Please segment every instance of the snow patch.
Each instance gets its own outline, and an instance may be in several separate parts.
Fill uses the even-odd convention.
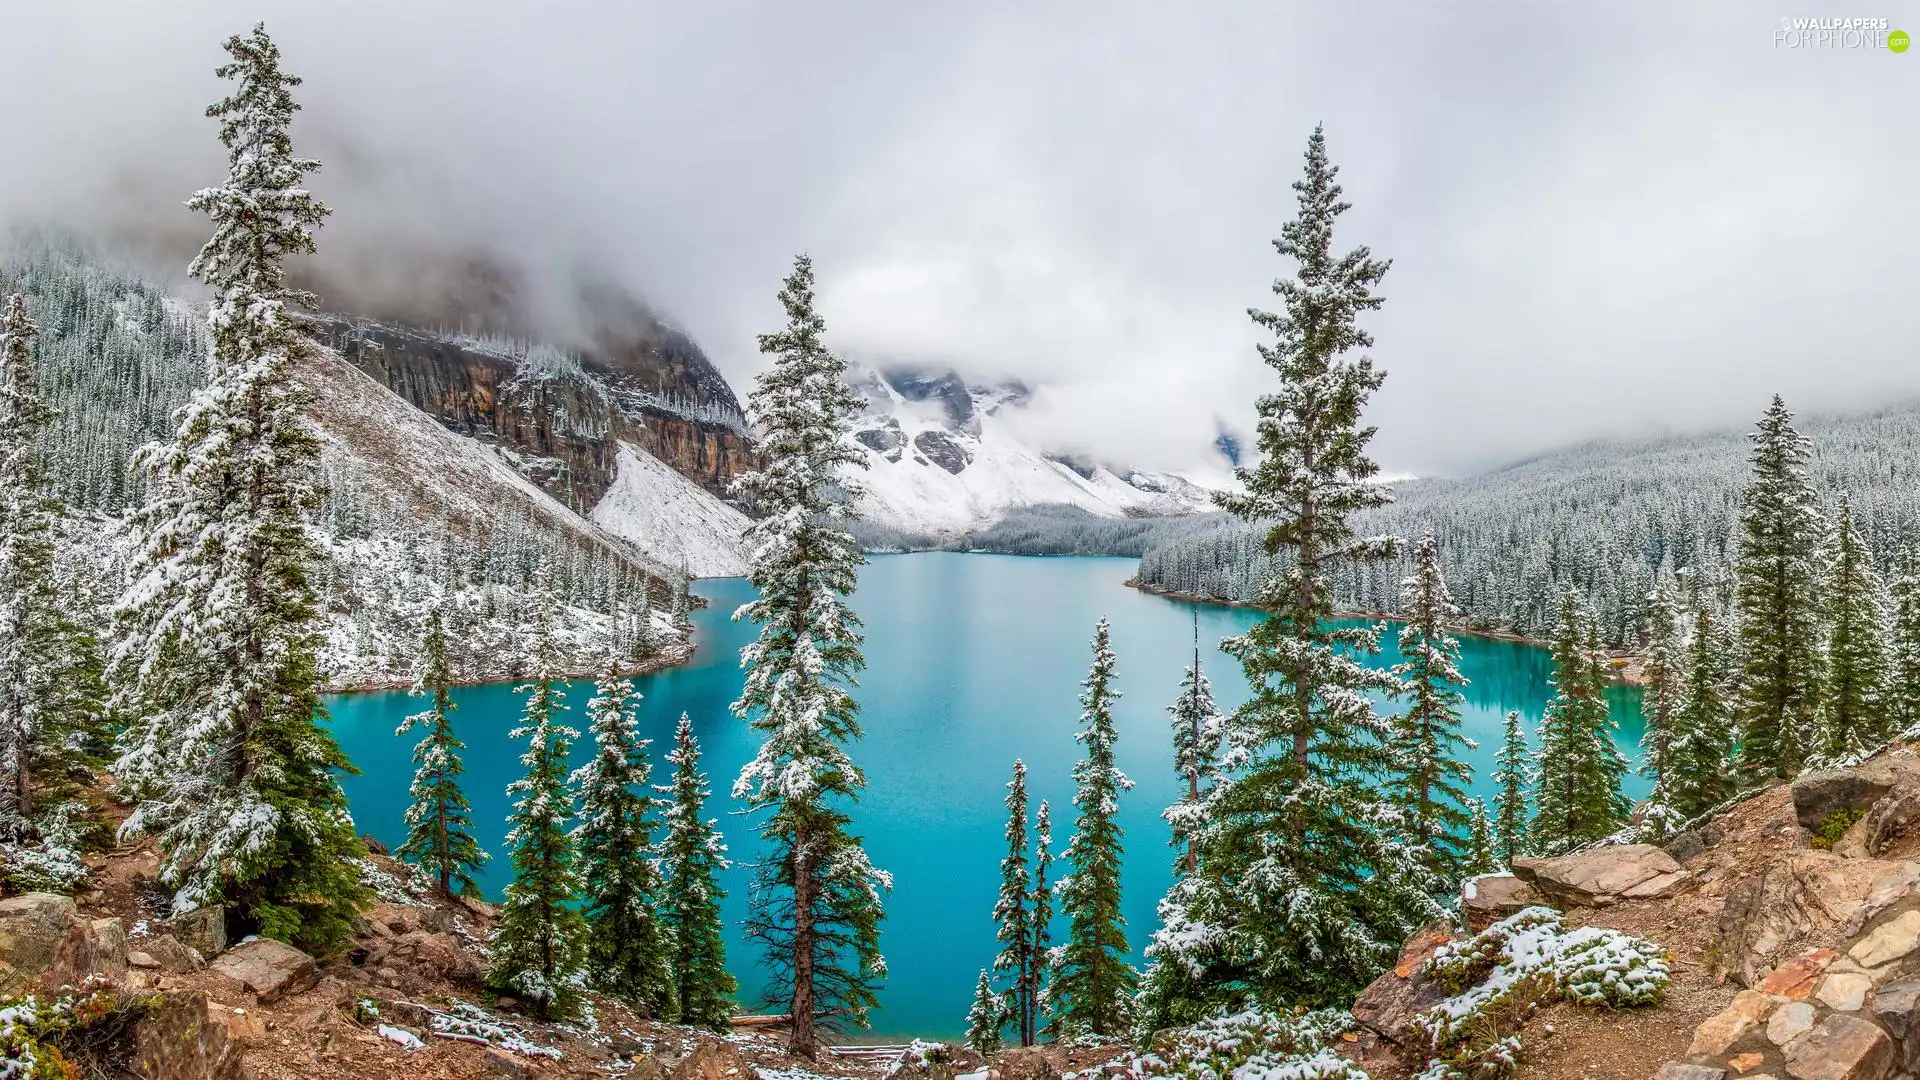
[[[750,519],[646,452],[626,442],[620,442],[615,482],[589,515],[593,523],[626,540],[654,560],[668,567],[682,567],[695,577],[732,577],[746,574],[747,560],[741,536]]]

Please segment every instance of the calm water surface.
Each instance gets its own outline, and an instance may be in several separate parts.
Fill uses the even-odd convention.
[[[1177,794],[1165,713],[1190,654],[1193,605],[1125,589],[1134,560],[933,553],[876,557],[863,571],[854,606],[865,622],[869,666],[858,692],[866,736],[854,752],[871,784],[854,817],[876,864],[895,875],[882,942],[892,971],[873,1025],[879,1036],[956,1036],[962,1031],[976,973],[995,953],[990,913],[998,888],[1004,788],[1014,757],[1026,760],[1034,799],[1054,802],[1057,851],[1069,837],[1079,691],[1097,618],[1109,616],[1117,659],[1119,762],[1137,785],[1122,799],[1126,833],[1125,912],[1136,962],[1155,924],[1155,903],[1171,881],[1171,849],[1161,811]],[[749,728],[726,711],[742,685],[736,657],[754,630],[728,617],[752,592],[743,580],[701,582],[697,589],[711,603],[694,614],[699,652],[691,665],[639,678],[642,728],[654,739],[655,779],[666,782],[664,754],[679,714],[691,715],[714,791],[708,814],[719,819],[736,864],[726,879],[730,961],[742,984],[742,1003],[757,1010],[763,979],[754,950],[739,937],[755,828],[729,796],[732,781],[755,747]],[[341,696],[330,701],[335,731],[362,774],[344,781],[360,829],[394,845],[403,838],[413,736],[394,738],[394,727],[423,702],[397,691]],[[519,774],[520,745],[507,739],[524,700],[507,685],[455,689],[457,729],[468,745],[466,786],[483,846],[495,856],[480,881],[496,899],[509,874],[502,845],[508,808],[504,787]],[[1506,710],[1520,709],[1531,733],[1548,698],[1548,654],[1529,645],[1463,638],[1467,734],[1480,744],[1470,755],[1478,794],[1491,795],[1490,776]],[[1202,605],[1198,614],[1206,662],[1221,707],[1237,705],[1247,694],[1237,666],[1212,646],[1257,621],[1251,611]],[[1641,726],[1638,691],[1618,687],[1612,694],[1623,747],[1635,759]],[[584,731],[589,682],[569,687],[570,722]],[[1636,775],[1627,782],[1629,795],[1644,796],[1647,784]],[[1378,664],[1397,662],[1389,634]]]

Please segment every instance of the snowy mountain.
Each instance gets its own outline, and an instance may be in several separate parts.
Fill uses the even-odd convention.
[[[1014,421],[1033,396],[1022,383],[973,384],[948,371],[859,368],[849,374],[868,404],[849,437],[865,456],[870,467],[855,476],[863,491],[857,505],[864,519],[915,537],[949,540],[986,528],[1014,509],[1035,506],[1072,507],[1101,518],[1173,516],[1200,512],[1210,507],[1210,490],[1185,475],[1134,469],[1049,451],[1023,440]]]
[[[559,634],[571,670],[590,672],[616,651],[635,663],[654,662],[685,648],[665,613],[685,602],[678,597],[684,567],[721,565],[736,557],[738,522],[698,482],[626,444],[614,448],[619,477],[646,476],[647,484],[631,486],[612,530],[589,520],[539,481],[552,476],[547,461],[517,441],[461,434],[323,346],[298,359],[298,378],[313,394],[313,415],[323,440],[324,495],[314,523],[327,565],[318,567],[328,641],[321,652],[326,679],[335,686],[406,682],[413,666],[420,620],[430,599],[441,596],[461,633],[451,660],[458,678],[508,679],[524,632],[537,579],[558,593],[565,615]],[[63,557],[110,594],[117,588],[119,519],[145,493],[131,451],[144,442],[168,436],[174,412],[203,380],[208,347],[202,300],[65,238],[29,237],[0,252],[0,292],[20,290],[41,330],[41,390],[59,412],[42,445],[52,482],[72,516]],[[638,490],[675,507],[700,507],[687,521],[703,518],[727,522],[702,535],[677,522],[652,532],[631,504]],[[644,632],[614,616],[653,609]],[[525,429],[538,413],[515,406],[513,418]],[[716,545],[720,555],[689,549],[689,537]],[[529,442],[551,436],[551,426],[527,435]]]

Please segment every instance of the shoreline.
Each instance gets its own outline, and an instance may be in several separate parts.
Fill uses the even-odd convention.
[[[1141,583],[1137,578],[1130,578],[1123,584],[1145,594],[1189,603],[1258,610],[1258,604],[1195,595]],[[1639,688],[1645,685],[1640,666],[1641,656],[1631,652],[1607,650],[1613,661],[1613,677],[1618,684]],[[1449,631],[1459,636],[1531,646],[1544,649],[1552,647],[1550,642],[1507,631],[1456,628]],[[1343,619],[1401,621],[1396,614],[1375,612],[1337,611],[1334,617]]]
[[[632,677],[649,674],[690,663],[698,649],[690,642],[682,642],[662,649],[655,655],[640,663],[622,666],[616,669],[621,677]],[[341,696],[367,693],[412,690],[416,680],[397,677],[322,688],[321,696]],[[457,679],[448,683],[449,687],[468,687],[518,682],[525,676],[504,675]],[[597,666],[589,670],[564,669],[558,674],[561,679],[573,681],[597,678],[605,669]]]

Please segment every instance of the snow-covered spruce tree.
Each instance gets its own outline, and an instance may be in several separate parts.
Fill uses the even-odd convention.
[[[1401,611],[1405,622],[1397,640],[1403,660],[1391,672],[1404,683],[1408,709],[1394,721],[1391,747],[1396,759],[1393,786],[1406,822],[1402,839],[1418,848],[1433,880],[1451,893],[1457,886],[1469,851],[1461,846],[1470,821],[1466,788],[1471,782],[1471,770],[1459,756],[1461,750],[1473,746],[1460,732],[1465,677],[1459,672],[1459,642],[1447,631],[1460,617],[1441,571],[1436,540],[1428,533],[1416,545],[1414,571],[1403,583]]]
[[[1600,651],[1593,620],[1570,588],[1562,593],[1561,627],[1552,644],[1555,694],[1543,714],[1536,765],[1536,810],[1530,840],[1543,854],[1558,854],[1612,834],[1626,822],[1628,805],[1619,788],[1628,765],[1611,738],[1614,728],[1605,694],[1605,654]]]
[[[63,596],[55,561],[55,526],[61,508],[51,494],[41,448],[42,433],[55,415],[39,394],[34,350],[39,329],[27,313],[24,296],[14,295],[0,309],[0,766],[6,773],[0,788],[0,807],[19,818],[12,831],[33,830],[44,796],[64,795],[70,767],[84,763],[92,732],[99,727],[105,693],[88,614],[69,611],[85,597]]]
[[[293,380],[293,358],[311,345],[295,308],[315,301],[287,284],[283,257],[314,250],[313,232],[328,212],[302,184],[318,163],[294,157],[288,131],[295,106],[276,44],[260,26],[225,43],[234,60],[217,71],[239,85],[207,112],[218,120],[231,165],[225,183],[196,193],[188,205],[209,214],[216,230],[189,269],[213,288],[207,382],[179,412],[173,440],[142,448],[150,499],[130,520],[135,556],[133,580],[117,607],[119,630],[114,656],[119,711],[132,719],[116,770],[137,800],[123,833],[157,832],[162,854],[161,879],[176,889],[176,910],[212,903],[226,906],[242,927],[325,954],[347,939],[351,919],[369,897],[353,865],[360,849],[335,772],[352,769],[320,718],[314,569],[321,557],[305,517],[315,506],[320,440],[307,414],[310,393]]]
[[[1888,634],[1883,604],[1884,588],[1871,556],[1855,528],[1849,499],[1843,494],[1827,547],[1827,568],[1823,595],[1826,632],[1826,664],[1819,691],[1817,754],[1828,762],[1840,763],[1882,745],[1893,734],[1884,696],[1888,677]]]
[[[570,777],[579,807],[574,834],[589,930],[589,981],[598,988],[645,1005],[653,1017],[671,1018],[678,1014],[668,946],[655,911],[661,885],[653,842],[655,804],[647,749],[650,741],[640,737],[635,711],[639,698],[629,679],[619,674],[618,659],[609,659],[586,710],[594,743],[593,756]]]
[[[1009,813],[1004,833],[1009,851],[1001,862],[1002,884],[992,914],[1000,947],[991,970],[1010,979],[1000,1013],[1002,1024],[1010,1020],[1018,1027],[1019,1046],[1032,1046],[1037,1032],[1038,959],[1034,954],[1032,875],[1029,859],[1027,773],[1024,763],[1016,758],[1005,804]]]
[[[994,989],[988,970],[982,969],[979,974],[974,997],[967,1018],[965,1042],[970,1049],[982,1054],[994,1054],[1003,1047],[1003,1027],[1007,1021],[1006,1002]]]
[[[1496,872],[1501,866],[1494,849],[1493,826],[1485,803],[1478,798],[1467,799],[1470,822],[1468,837],[1464,853],[1464,876],[1474,876]]]
[[[1642,710],[1645,726],[1641,742],[1644,758],[1642,772],[1654,781],[1654,802],[1670,803],[1668,777],[1669,754],[1685,680],[1685,618],[1668,583],[1662,582],[1648,595],[1645,622],[1644,689]]]
[[[1193,839],[1204,820],[1205,797],[1210,794],[1217,775],[1222,720],[1212,695],[1210,683],[1202,670],[1196,606],[1194,613],[1193,661],[1182,677],[1179,696],[1167,710],[1171,718],[1175,771],[1182,788],[1180,799],[1166,810],[1163,815],[1172,827],[1172,843],[1179,851],[1175,873],[1188,874],[1196,867],[1198,855]]]
[[[1920,731],[1920,578],[1910,553],[1901,572],[1895,576],[1889,588],[1891,649],[1888,668],[1886,702],[1889,725],[1898,734]]]
[[[718,871],[726,868],[725,848],[715,823],[701,817],[708,792],[707,779],[699,770],[700,751],[689,717],[683,714],[677,727],[675,747],[667,759],[675,768],[672,784],[660,790],[669,796],[665,817],[666,832],[661,847],[662,897],[658,915],[669,940],[679,1022],[725,1033],[734,1010],[732,996],[738,986],[726,968],[719,903],[724,894],[717,884]]]
[[[1732,642],[1708,603],[1696,603],[1684,667],[1685,681],[1675,719],[1666,787],[1670,804],[1686,819],[1706,812],[1736,793],[1733,716],[1727,689]]]
[[[1031,977],[1034,992],[1032,1024],[1037,1034],[1054,1028],[1054,1012],[1050,989],[1053,971],[1052,925],[1056,909],[1054,883],[1049,876],[1054,861],[1051,804],[1043,798],[1035,813],[1033,881],[1030,920],[1032,939],[1028,952],[1033,973]]]
[[[514,801],[506,840],[514,873],[489,944],[488,986],[523,1000],[532,1014],[543,1019],[571,1019],[578,1014],[588,960],[588,927],[576,904],[583,894],[577,852],[567,828],[574,804],[568,788],[568,756],[578,732],[558,721],[566,708],[558,684],[558,659],[553,645],[554,601],[542,585],[527,682],[515,690],[527,696],[521,723],[508,737],[529,740],[521,760],[526,773],[507,788]]]
[[[1816,730],[1821,658],[1818,549],[1826,526],[1807,476],[1812,451],[1792,424],[1792,414],[1777,395],[1752,434],[1751,479],[1742,496],[1735,593],[1739,639],[1738,708],[1741,765],[1754,777],[1789,778],[1798,773]]]
[[[1531,773],[1532,756],[1529,752],[1519,711],[1509,711],[1506,715],[1502,747],[1496,754],[1496,770],[1493,775],[1495,794],[1494,848],[1500,865],[1509,866],[1515,858],[1527,854],[1531,849],[1528,833],[1528,809],[1527,790]]]
[[[1389,267],[1362,247],[1336,254],[1332,227],[1346,208],[1318,128],[1307,145],[1305,176],[1294,184],[1299,210],[1274,246],[1297,264],[1295,276],[1275,283],[1283,313],[1251,312],[1254,321],[1275,335],[1259,352],[1280,379],[1277,391],[1258,399],[1259,464],[1236,471],[1244,492],[1220,497],[1222,507],[1264,532],[1259,540],[1278,568],[1259,587],[1262,622],[1222,646],[1240,661],[1253,693],[1224,723],[1223,778],[1209,799],[1198,869],[1179,885],[1179,928],[1158,933],[1150,952],[1154,966],[1176,965],[1187,1001],[1170,992],[1149,1005],[1144,1026],[1225,1007],[1345,1004],[1386,964],[1411,931],[1437,915],[1426,870],[1398,837],[1405,819],[1380,787],[1391,776],[1390,723],[1375,712],[1368,694],[1399,692],[1399,680],[1360,661],[1378,648],[1378,628],[1336,624],[1331,574],[1390,555],[1392,544],[1357,537],[1351,515],[1391,499],[1365,449],[1374,431],[1360,422],[1367,399],[1384,377],[1366,357],[1348,355],[1372,343],[1356,318],[1383,303],[1372,291]]]
[[[735,493],[762,515],[746,531],[745,545],[754,554],[748,577],[760,595],[734,615],[760,624],[759,638],[741,651],[746,683],[732,710],[765,736],[734,786],[734,795],[765,816],[760,830],[768,852],[756,878],[748,933],[768,951],[771,996],[786,998],[791,1021],[790,1052],[810,1058],[817,1052],[820,1032],[864,1025],[886,971],[878,946],[883,894],[891,878],[871,864],[847,814],[866,782],[847,749],[861,734],[851,687],[863,663],[857,618],[846,604],[864,559],[844,528],[857,489],[840,471],[865,459],[840,440],[859,403],[845,380],[845,361],[828,350],[820,339],[825,325],[814,309],[812,265],[801,255],[779,294],[789,320],[784,330],[759,337],[759,349],[775,359],[750,396],[750,410],[761,436],[762,468],[738,478]]]
[[[473,874],[487,858],[474,837],[470,805],[458,781],[465,770],[460,756],[465,747],[454,733],[451,715],[455,708],[449,691],[452,679],[448,663],[442,610],[438,601],[429,612],[421,641],[421,657],[413,693],[429,695],[429,708],[405,718],[396,730],[396,737],[419,727],[425,733],[412,753],[416,768],[410,790],[411,802],[405,816],[409,835],[395,853],[432,876],[441,897],[480,895]]]
[[[1059,1031],[1069,1036],[1118,1036],[1130,1031],[1129,1005],[1137,978],[1125,959],[1129,950],[1120,906],[1123,839],[1119,818],[1119,796],[1134,785],[1117,766],[1114,753],[1117,734],[1111,708],[1120,695],[1113,688],[1114,662],[1108,621],[1104,617],[1097,623],[1093,643],[1094,658],[1080,698],[1082,727],[1075,738],[1086,745],[1086,756],[1074,766],[1076,828],[1061,856],[1069,868],[1056,890],[1061,911],[1070,922],[1067,941],[1055,950],[1050,994]]]

